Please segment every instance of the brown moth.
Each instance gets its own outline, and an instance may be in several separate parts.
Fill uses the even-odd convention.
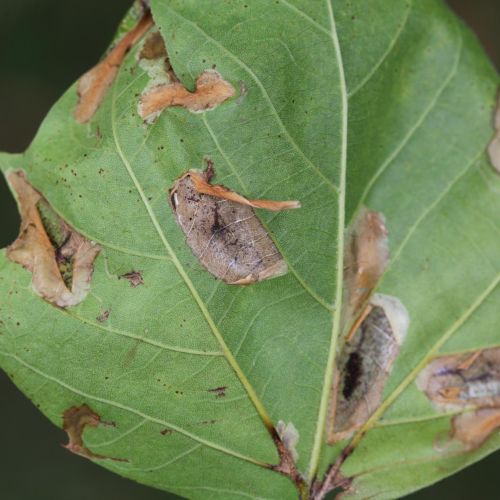
[[[205,172],[190,170],[176,181],[170,191],[170,203],[178,223],[186,237],[186,242],[200,262],[211,274],[229,284],[244,285],[284,275],[288,270],[287,265],[273,241],[253,210],[252,206],[264,206],[268,209],[296,208],[300,206],[297,202],[274,202],[263,200],[249,200],[222,186],[208,184],[214,172],[211,163]]]

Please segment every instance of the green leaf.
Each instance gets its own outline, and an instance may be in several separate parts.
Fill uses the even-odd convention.
[[[190,498],[296,498],[299,494],[293,480],[267,467],[281,461],[269,429],[280,421],[293,424],[299,433],[297,467],[308,484],[322,476],[349,442],[327,446],[325,433],[342,306],[344,233],[362,205],[385,214],[392,257],[390,265],[377,291],[398,297],[410,313],[410,330],[384,391],[384,402],[354,439],[355,449],[342,466],[342,475],[354,478],[352,496],[396,498],[439,480],[500,447],[498,434],[473,452],[448,453],[436,450],[435,439],[449,431],[451,416],[437,411],[415,384],[416,377],[433,356],[500,345],[495,329],[500,291],[499,229],[500,179],[491,169],[485,150],[493,134],[492,121],[498,77],[469,31],[437,0],[374,0],[370,2],[303,0],[211,1],[209,8],[194,0],[151,0],[153,17],[165,40],[176,76],[191,90],[202,71],[213,67],[241,94],[210,111],[199,114],[171,106],[152,124],[145,124],[137,112],[138,98],[150,79],[136,61],[140,43],[130,51],[98,111],[89,124],[78,124],[72,115],[78,99],[75,85],[55,104],[25,155],[0,155],[1,170],[22,169],[60,217],[103,249],[96,261],[89,295],[81,304],[62,310],[43,300],[31,289],[32,274],[0,254],[0,365],[53,422],[61,427],[66,409],[86,404],[108,425],[86,426],[84,445],[94,453],[113,458],[93,460],[124,476]],[[192,254],[168,204],[168,189],[187,169],[203,167],[204,156],[214,161],[219,182],[249,197],[301,201],[301,210],[258,214],[290,267],[286,276],[244,287],[227,286],[206,272]],[[144,283],[134,287],[122,275],[139,270]],[[130,29],[135,10],[122,25]]]

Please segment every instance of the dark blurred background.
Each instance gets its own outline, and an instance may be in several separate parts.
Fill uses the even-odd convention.
[[[132,0],[0,0],[0,151],[21,152],[28,146],[45,114],[66,88],[97,61],[108,44],[120,20]],[[110,473],[86,460],[71,454],[59,445],[65,441],[64,433],[50,424],[12,384],[4,374],[0,371],[0,498],[8,500],[82,500],[90,498],[97,500],[156,500],[174,498],[167,494],[144,487]],[[452,477],[409,497],[413,500],[438,499],[442,500],[479,498],[486,500],[499,498],[497,473],[500,469],[500,451],[481,462]],[[500,0],[450,0],[449,3],[477,34],[496,66],[500,69]],[[2,178],[0,178],[0,249],[16,239],[19,221],[16,208]]]

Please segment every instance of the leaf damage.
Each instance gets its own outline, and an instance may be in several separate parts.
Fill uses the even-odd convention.
[[[448,412],[465,411],[453,417],[450,437],[461,442],[468,451],[476,448],[483,444],[492,433],[500,427],[500,348],[492,348],[469,353],[439,357],[430,362],[420,374],[417,380],[417,385],[433,403],[438,411]]]
[[[494,115],[494,120],[495,134],[488,146],[488,154],[492,165],[496,172],[500,174],[500,93],[499,91],[497,106]]]
[[[223,79],[221,75],[214,69],[207,69],[197,78],[195,91],[191,92],[181,83],[177,81],[172,81],[168,83],[148,88],[142,93],[139,102],[138,110],[139,114],[146,122],[151,123],[167,108],[173,106],[182,107],[192,112],[197,113],[212,110],[230,98],[234,96],[235,91],[232,85]]]
[[[344,304],[343,320],[345,328],[349,328],[352,336],[368,313],[366,307],[373,292],[388,265],[389,257],[388,234],[384,216],[381,212],[369,211],[366,207],[362,207],[347,236],[346,243],[344,266],[344,293],[345,297]]]
[[[19,236],[7,249],[7,258],[21,265],[32,273],[32,287],[36,294],[58,307],[69,307],[81,303],[89,293],[95,259],[100,251],[100,247],[87,239],[73,229],[54,212],[43,196],[30,185],[22,171],[11,171],[6,177],[16,194],[21,217],[21,224]]]
[[[300,472],[297,468],[294,454],[297,455],[295,448],[299,438],[298,433],[292,423],[286,424],[280,420],[277,427],[269,429],[281,462],[276,465],[270,465],[269,468],[274,471],[288,477],[296,486],[300,494],[300,498],[309,498],[309,486]]]
[[[77,91],[79,100],[74,112],[74,116],[77,122],[82,123],[88,122],[94,115],[105,97],[108,90],[113,83],[120,67],[126,55],[134,44],[136,44],[142,37],[153,25],[151,13],[147,10],[134,28],[126,34],[121,39],[100,63],[83,75],[78,82]]]
[[[115,426],[113,423],[102,422],[100,416],[96,413],[87,405],[85,404],[79,406],[74,406],[66,410],[63,415],[63,430],[67,433],[69,442],[64,447],[73,453],[89,459],[108,459],[122,462],[126,462],[129,460],[117,458],[113,458],[101,455],[95,454],[84,445],[83,438],[83,432],[87,426],[94,427],[101,425]]]
[[[108,320],[111,313],[111,308],[110,308],[101,312],[96,318],[97,321],[101,323],[103,323],[107,321]]]
[[[219,386],[219,387],[208,389],[207,392],[214,394],[217,399],[225,397],[226,395],[227,386]]]
[[[287,450],[294,462],[297,463],[299,456],[296,448],[298,444],[299,439],[299,435],[298,431],[292,422],[286,423],[284,421],[280,420],[276,426],[276,430],[283,444]]]
[[[382,400],[384,386],[390,374],[409,327],[409,315],[403,304],[395,297],[379,294],[372,296],[370,304],[371,310],[354,334],[350,342],[346,342],[338,358],[332,391],[328,435],[328,443],[332,444],[340,440],[348,438],[367,421],[379,406]]]
[[[151,79],[141,94],[138,106],[138,114],[148,123],[153,123],[163,110],[173,106],[182,107],[192,112],[197,113],[213,110],[227,100],[235,95],[235,88],[228,82],[214,69],[206,69],[197,77],[195,89],[192,93],[182,84],[172,68],[164,40],[159,32],[154,32],[149,35],[144,42],[138,58],[139,64]]]
[[[148,74],[150,80],[143,93],[155,87],[179,81],[171,65],[163,37],[159,31],[153,31],[145,38],[137,57],[139,66]]]
[[[170,190],[170,204],[178,223],[186,237],[186,242],[200,262],[211,274],[229,284],[245,285],[281,276],[287,272],[287,265],[273,241],[253,210],[255,200],[249,200],[222,186],[212,186],[209,182],[214,173],[213,166],[209,161],[209,166],[205,172],[190,170],[178,179]],[[262,200],[264,206],[272,206],[278,204],[279,209],[290,208],[289,203],[296,206],[297,202],[276,202]]]
[[[119,276],[119,279],[124,279],[129,281],[131,288],[135,288],[141,285],[144,285],[144,281],[143,276],[141,271],[133,270],[131,271]]]

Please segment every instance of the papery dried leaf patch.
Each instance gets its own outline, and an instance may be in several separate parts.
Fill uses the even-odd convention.
[[[330,444],[349,437],[366,422],[379,406],[382,400],[383,389],[397,357],[409,326],[409,315],[403,304],[395,297],[378,294],[371,299],[371,311],[357,330],[351,341],[346,343],[338,359],[336,373],[334,379],[330,409],[328,440]]]
[[[119,275],[119,279],[124,279],[129,281],[131,288],[135,288],[141,285],[144,285],[144,281],[143,276],[141,271],[138,271],[134,270],[129,272],[128,272],[120,276]]]
[[[153,86],[148,86],[142,94],[139,101],[138,112],[143,119],[149,123],[153,122],[165,108],[175,106],[179,106],[196,113],[212,110],[230,98],[234,96],[235,91],[232,85],[223,79],[221,75],[215,70],[209,69],[203,72],[196,80],[196,90],[192,92],[185,88],[183,84],[178,81],[170,81],[169,83]]]
[[[191,170],[189,174],[196,190],[199,193],[210,195],[217,198],[226,200],[249,206],[255,208],[259,208],[271,211],[278,211],[301,208],[300,201],[279,201],[259,199],[249,199],[233,191],[222,185],[214,185],[209,182],[210,176],[203,172],[199,172],[195,170]]]
[[[276,426],[276,430],[283,444],[287,450],[294,462],[297,463],[299,456],[296,448],[298,444],[299,440],[299,435],[298,431],[292,422],[286,423],[280,420]]]
[[[389,259],[388,233],[383,214],[378,212],[370,211],[363,207],[360,211],[349,232],[346,242],[344,267],[345,285],[344,293],[345,297],[343,314],[344,327],[354,333],[366,315],[363,314],[374,290],[388,265]]]
[[[208,184],[212,173],[208,168],[204,174],[194,170],[189,171],[176,181],[170,192],[170,203],[179,225],[185,234],[187,243],[202,265],[213,275],[227,283],[243,285],[281,276],[287,272],[287,266],[273,241],[257,217],[249,201],[239,195],[233,194],[239,199],[247,200],[245,203],[231,200],[227,195],[230,191],[226,188],[214,186],[215,190],[208,193],[198,191],[196,179],[203,178],[204,185]],[[220,190],[224,196],[218,196]],[[283,202],[266,202],[279,204]]]
[[[499,93],[498,101],[494,116],[495,135],[488,146],[488,152],[491,163],[495,170],[500,174],[500,91]]]
[[[83,404],[84,405],[71,407],[63,413],[63,430],[67,433],[69,442],[63,447],[74,453],[89,459],[110,459],[116,461],[126,461],[128,460],[107,457],[102,455],[95,454],[84,445],[83,438],[83,433],[86,427],[96,427],[100,425],[114,425],[108,423],[102,422],[100,416],[96,413],[87,405]]]
[[[179,81],[172,68],[163,37],[159,31],[153,31],[145,38],[137,57],[138,64],[148,75],[150,80],[146,88],[142,93],[146,93],[151,89],[155,87]]]
[[[500,427],[500,348],[493,348],[474,352],[456,355],[445,356],[432,360],[417,378],[417,385],[434,404],[439,411],[448,412],[465,411],[465,413],[453,417],[451,436],[462,443],[469,450],[480,446],[494,430]]]
[[[120,67],[126,55],[132,46],[139,41],[142,37],[153,25],[153,21],[150,13],[148,10],[135,27],[122,38],[100,63],[83,75],[79,81],[77,89],[79,100],[74,113],[75,119],[80,123],[86,123],[92,118],[103,100],[108,90],[113,83]]]
[[[479,447],[489,438],[492,433],[500,428],[500,408],[483,408],[478,410],[453,417],[452,424],[452,437],[461,442],[467,451],[473,450]]]
[[[7,174],[7,179],[16,194],[21,216],[21,224],[20,233],[16,241],[7,248],[7,257],[32,272],[32,288],[39,296],[59,307],[67,307],[76,305],[83,301],[89,292],[95,259],[101,248],[75,231],[54,212],[46,200],[27,181],[22,171],[15,171]]]

